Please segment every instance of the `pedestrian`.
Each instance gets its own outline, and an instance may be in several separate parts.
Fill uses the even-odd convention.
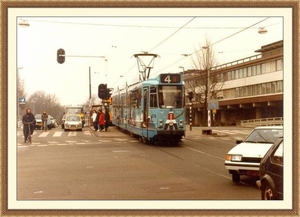
[[[102,110],[100,110],[98,122],[99,126],[99,131],[103,131],[104,127],[104,122],[105,118],[104,117],[104,112],[103,114]]]
[[[96,118],[97,126],[97,130],[101,131],[100,130],[99,119],[100,113],[100,109],[98,109]]]
[[[92,118],[94,129],[96,132],[98,129],[98,125],[97,121],[96,117],[97,119],[97,114],[96,110],[93,110]]]
[[[104,117],[105,121],[104,119],[105,123],[105,127],[104,125],[105,129],[105,132],[109,131],[109,125],[110,119],[110,115],[107,108],[106,107]]]
[[[23,127],[24,143],[26,143],[29,134],[28,127],[28,123],[29,125],[31,134],[32,136],[35,127],[36,121],[34,116],[31,112],[31,109],[29,108],[27,108],[26,113],[23,117],[22,119]]]
[[[44,112],[43,110],[43,114],[41,116],[42,121],[41,130],[47,130],[47,123],[48,115],[45,110]]]

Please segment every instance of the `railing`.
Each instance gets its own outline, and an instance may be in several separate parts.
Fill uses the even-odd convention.
[[[257,55],[252,56],[237,60],[227,63],[216,66],[211,68],[211,70],[215,70],[219,69],[233,66],[243,63],[258,59],[262,57],[262,55],[261,54],[257,54]]]
[[[241,120],[240,122],[242,127],[249,127],[266,126],[277,126],[283,125],[283,117],[273,117],[271,118],[263,118],[259,119]]]

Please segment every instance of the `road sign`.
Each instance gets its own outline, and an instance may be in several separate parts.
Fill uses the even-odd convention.
[[[211,110],[219,109],[219,101],[216,99],[211,99],[210,101],[209,99],[208,109]]]
[[[25,104],[26,102],[25,97],[21,98],[19,98],[19,104]]]

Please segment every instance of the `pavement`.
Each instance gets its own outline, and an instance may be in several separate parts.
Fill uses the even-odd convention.
[[[248,129],[243,127],[238,126],[234,126],[216,127],[200,127],[196,126],[191,128],[188,124],[186,127],[186,136],[189,137],[202,135],[205,136],[224,137],[228,136],[228,134],[220,132],[222,130],[229,130]],[[128,134],[115,126],[110,126],[108,132],[102,131],[95,131],[93,127],[94,126],[90,126],[90,129],[93,134],[98,137],[108,138],[117,137],[121,137],[128,136]]]

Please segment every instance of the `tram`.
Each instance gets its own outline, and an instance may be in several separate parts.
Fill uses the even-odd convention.
[[[143,81],[130,85],[126,85],[125,88],[115,90],[112,95],[112,99],[111,110],[113,118],[112,123],[124,131],[128,132],[130,135],[138,137],[143,142],[147,144],[164,145],[174,146],[178,145],[185,134],[186,127],[185,112],[184,82],[183,82],[181,73],[168,73],[164,74],[161,74],[154,78],[149,78]]]

